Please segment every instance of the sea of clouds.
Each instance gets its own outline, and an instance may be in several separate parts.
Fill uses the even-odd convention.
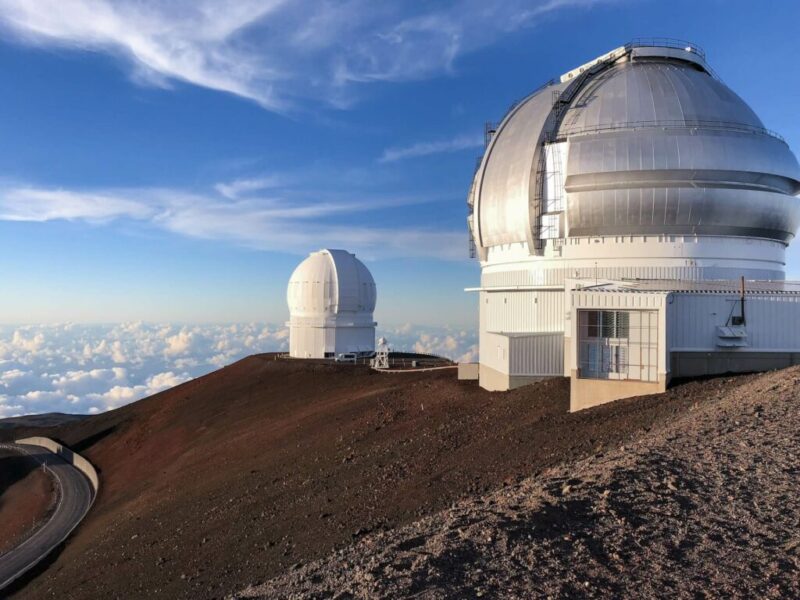
[[[113,409],[164,390],[222,367],[248,355],[257,353],[288,350],[288,329],[284,326],[256,323],[193,325],[125,323],[105,325],[55,324],[49,325],[0,326],[0,418],[29,414],[52,412],[94,414]],[[462,361],[477,360],[477,338],[474,331],[440,327],[421,327],[409,325],[380,330],[377,335],[389,338],[392,349],[436,354]]]

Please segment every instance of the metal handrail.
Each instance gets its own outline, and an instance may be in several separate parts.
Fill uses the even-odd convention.
[[[638,47],[663,47],[683,50],[689,52],[696,54],[705,61],[706,57],[705,51],[699,46],[689,41],[673,38],[653,37],[651,38],[635,38],[625,45],[626,49]]]

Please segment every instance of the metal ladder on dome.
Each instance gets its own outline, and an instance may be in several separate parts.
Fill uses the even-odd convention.
[[[553,90],[552,95],[552,105],[539,141],[537,165],[535,173],[534,202],[534,224],[533,238],[534,248],[540,252],[544,249],[548,238],[542,238],[543,231],[542,218],[544,214],[545,190],[547,171],[547,145],[565,140],[558,137],[560,126],[566,112],[588,78],[605,69],[621,57],[616,56],[597,64],[581,73],[563,90]],[[558,159],[558,166],[559,174],[561,169],[559,152]]]

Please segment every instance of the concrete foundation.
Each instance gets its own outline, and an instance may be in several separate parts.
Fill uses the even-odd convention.
[[[480,386],[489,391],[507,391],[540,381],[547,378],[540,376],[524,376],[504,374],[481,363],[479,371],[479,382]]]
[[[458,380],[479,380],[480,373],[479,370],[479,363],[458,363]]]
[[[570,398],[570,412],[574,412],[620,399],[664,392],[667,387],[669,380],[668,376],[659,375],[659,382],[651,382],[627,380],[615,380],[580,378],[576,370],[571,375]]]

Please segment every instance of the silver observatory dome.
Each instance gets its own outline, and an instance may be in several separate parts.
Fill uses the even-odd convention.
[[[479,385],[490,390],[507,390],[550,376],[570,376],[572,411],[617,398],[663,390],[672,376],[770,368],[770,355],[792,361],[797,343],[782,336],[787,322],[796,322],[796,298],[779,304],[772,298],[749,310],[745,332],[745,289],[786,290],[786,249],[798,229],[800,214],[800,166],[784,140],[767,129],[751,108],[712,72],[702,51],[691,43],[662,40],[638,40],[605,54],[549,82],[512,107],[499,124],[487,127],[485,148],[468,195],[470,238],[481,265],[480,287],[467,289],[479,293]],[[736,333],[729,326],[737,301],[741,307]],[[687,298],[682,306],[675,298],[683,293]],[[786,354],[768,354],[781,348]]]
[[[548,240],[590,236],[666,235],[743,237],[788,243],[797,231],[800,214],[796,194],[800,193],[800,166],[785,141],[767,129],[751,108],[713,73],[706,63],[704,53],[693,45],[663,41],[635,41],[563,75],[558,81],[550,82],[513,107],[498,126],[487,131],[488,143],[469,194],[470,232],[483,262],[490,247],[525,242],[530,255],[543,255]]]

